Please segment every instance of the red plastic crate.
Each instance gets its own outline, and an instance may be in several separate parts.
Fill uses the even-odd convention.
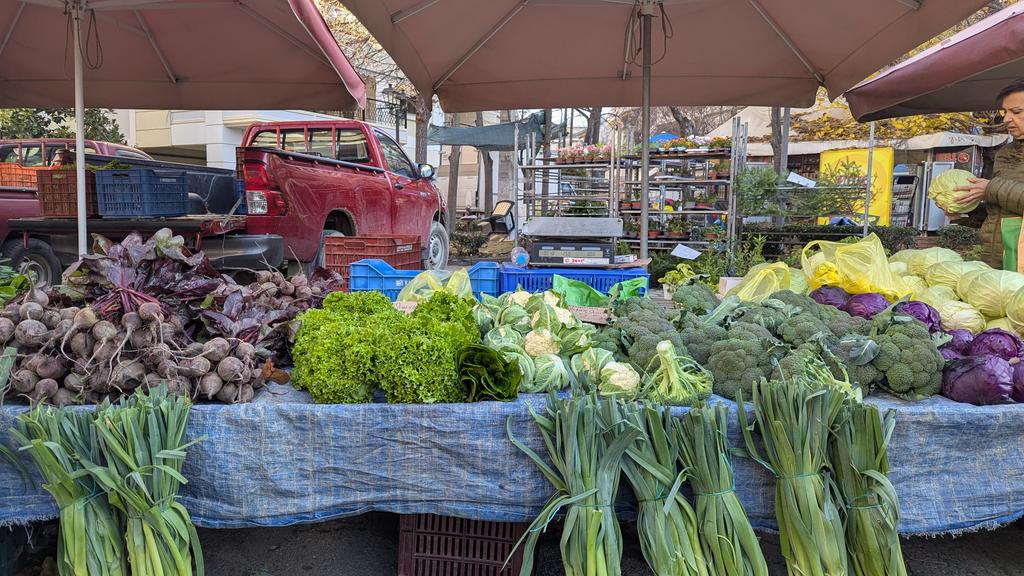
[[[353,237],[337,236],[326,236],[324,253],[325,267],[338,273],[343,277],[344,290],[348,291],[351,263],[368,258],[382,259],[398,270],[420,269],[422,264],[420,240],[417,236],[406,235],[404,236],[357,236]]]
[[[518,576],[522,565],[522,548],[518,549],[504,570],[501,569],[513,548],[528,528],[528,524],[482,521],[425,514],[401,515],[400,530],[398,576]]]
[[[44,168],[28,168],[16,163],[0,163],[0,187],[9,187],[16,188],[33,189],[37,188],[37,173]]]
[[[38,171],[38,195],[41,215],[47,217],[63,217],[72,218],[77,217],[77,172],[73,169],[50,169]],[[96,177],[94,172],[86,170],[86,217],[98,216],[98,207],[96,187]]]

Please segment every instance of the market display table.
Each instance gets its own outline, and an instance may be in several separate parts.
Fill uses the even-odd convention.
[[[544,396],[527,394],[515,402],[448,405],[315,405],[287,386],[274,386],[249,405],[194,405],[189,422],[190,437],[207,437],[189,451],[183,472],[190,482],[182,488],[181,500],[201,528],[232,528],[314,522],[365,512],[430,513],[487,520],[529,521],[537,514],[552,491],[541,474],[506,438],[506,421],[511,418],[513,433],[543,455],[545,450],[525,404],[542,409]],[[892,478],[899,495],[902,513],[901,532],[908,534],[935,534],[994,527],[1024,516],[1024,405],[976,407],[938,397],[910,404],[882,395],[868,401],[899,411],[890,453]],[[9,463],[0,461],[0,524],[17,524],[56,517],[58,510],[43,488],[27,486]],[[773,479],[752,461],[735,458],[736,489],[755,527],[774,528]],[[0,408],[0,439],[9,444],[6,428],[25,407],[7,404]],[[741,445],[734,420],[730,432],[733,445]]]

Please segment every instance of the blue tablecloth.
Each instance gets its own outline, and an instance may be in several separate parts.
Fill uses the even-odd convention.
[[[524,403],[542,407],[544,396],[526,395],[515,402],[450,405],[314,405],[290,388],[276,386],[249,405],[195,405],[189,423],[189,436],[207,438],[189,451],[183,474],[189,479],[180,496],[198,526],[213,528],[290,525],[373,511],[404,513],[433,513],[488,520],[529,521],[539,512],[552,490],[540,473],[506,438],[506,420],[511,417],[514,434],[543,455],[545,451]],[[869,401],[899,411],[890,453],[893,480],[902,503],[901,533],[936,534],[994,527],[1024,516],[1024,405],[981,407],[959,404],[940,397],[913,404],[882,395]],[[25,485],[9,462],[0,462],[0,524],[24,523],[56,517],[57,510],[50,496],[40,488]],[[754,525],[774,528],[773,481],[767,473],[749,460],[735,459],[737,491]],[[5,430],[23,406],[6,405],[0,408],[0,438],[9,443]],[[735,421],[730,432],[734,445],[740,445]]]

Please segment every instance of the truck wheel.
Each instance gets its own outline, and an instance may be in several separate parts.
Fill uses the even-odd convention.
[[[450,246],[448,233],[444,226],[439,222],[433,222],[431,226],[430,233],[428,237],[425,257],[423,261],[423,265],[426,270],[439,270],[443,269],[447,266],[449,255],[449,246]]]
[[[39,239],[29,238],[27,244],[21,239],[9,240],[0,247],[3,257],[9,261],[9,265],[30,278],[38,288],[60,283],[63,268],[49,244]]]

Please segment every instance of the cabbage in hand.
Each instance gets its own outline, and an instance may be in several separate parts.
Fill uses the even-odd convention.
[[[971,184],[969,179],[976,177],[970,171],[952,169],[944,172],[932,181],[928,191],[928,197],[935,201],[938,207],[948,214],[963,214],[973,211],[980,203],[980,199],[967,203],[958,203],[955,198],[965,193],[956,189]]]

